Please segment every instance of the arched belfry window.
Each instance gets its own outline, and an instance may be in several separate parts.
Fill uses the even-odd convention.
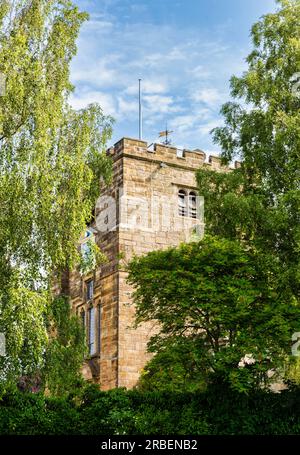
[[[195,191],[192,191],[181,189],[178,192],[178,210],[179,216],[183,216],[192,218],[196,219],[198,215],[197,212],[197,195]]]
[[[189,216],[192,218],[197,218],[197,212],[196,197],[196,193],[192,191],[189,194]]]
[[[179,216],[187,216],[187,195],[185,190],[179,190],[178,195],[178,204]]]

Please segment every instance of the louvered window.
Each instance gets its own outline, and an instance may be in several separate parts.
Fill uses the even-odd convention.
[[[89,354],[92,355],[96,353],[95,333],[95,309],[96,308],[92,307],[88,310],[89,314]]]
[[[179,190],[178,195],[178,206],[179,216],[187,216],[187,196],[185,191],[183,190]]]
[[[189,195],[189,217],[193,218],[197,218],[197,209],[196,200],[196,196],[195,192],[190,192]]]

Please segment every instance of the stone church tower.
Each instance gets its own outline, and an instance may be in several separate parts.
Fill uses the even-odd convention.
[[[150,322],[136,329],[132,328],[135,311],[131,299],[132,289],[126,282],[126,272],[122,264],[127,262],[134,254],[141,255],[156,249],[162,249],[189,241],[195,236],[199,238],[203,232],[203,203],[197,192],[195,171],[202,166],[217,170],[221,169],[220,158],[212,157],[205,163],[205,154],[201,150],[189,151],[180,151],[173,147],[159,144],[149,146],[145,141],[123,138],[107,151],[113,161],[113,180],[111,186],[103,188],[96,207],[95,219],[91,227],[87,228],[85,237],[80,241],[83,252],[89,239],[93,238],[107,257],[107,261],[87,275],[81,275],[77,272],[72,272],[68,278],[67,283],[73,309],[81,317],[86,330],[89,353],[83,368],[84,376],[98,383],[103,390],[119,387],[131,388],[137,383],[141,370],[150,357],[146,350],[147,341],[155,329],[154,324]]]

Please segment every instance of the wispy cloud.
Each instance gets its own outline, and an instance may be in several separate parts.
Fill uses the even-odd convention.
[[[212,107],[221,102],[222,100],[222,96],[220,92],[217,89],[213,88],[201,88],[203,89],[195,90],[195,91],[191,96],[191,97],[194,102],[200,103],[204,103],[204,104]]]
[[[116,118],[114,140],[118,140],[121,135],[136,136],[138,120],[138,78],[142,78],[144,133],[147,139],[152,140],[167,123],[174,131],[174,142],[184,144],[188,148],[213,148],[209,131],[222,122],[218,113],[222,103],[229,98],[229,79],[232,74],[241,72],[245,67],[244,59],[248,50],[248,30],[245,34],[243,45],[229,38],[231,31],[228,21],[214,23],[208,28],[203,20],[202,27],[191,24],[191,20],[187,20],[185,25],[177,16],[172,23],[173,8],[183,12],[189,9],[199,7],[199,3],[192,0],[190,4],[178,2],[174,3],[169,0],[151,2],[143,0],[133,2],[128,0],[104,0],[100,2],[93,0],[75,0],[79,7],[90,10],[90,21],[84,25],[78,41],[78,55],[72,65],[72,80],[76,88],[71,101],[76,109],[92,102],[99,102],[105,113],[112,115]],[[167,12],[168,21],[160,19]],[[169,10],[165,8],[167,4],[173,7]],[[203,5],[210,2],[203,0]],[[199,21],[203,18],[199,14]]]
[[[148,79],[143,81],[143,84],[142,89],[144,94],[157,94],[166,93],[168,90],[168,84],[161,79],[161,77],[156,77],[158,78]],[[126,90],[125,88],[125,93],[128,95],[136,95],[137,91],[137,84],[135,83],[127,88]]]
[[[115,98],[112,94],[104,92],[98,91],[94,91],[87,89],[88,90],[83,90],[76,94],[71,96],[71,103],[74,108],[79,110],[85,107],[90,104],[95,103],[99,103],[103,110],[106,115],[110,115],[116,117],[118,110],[117,104]]]

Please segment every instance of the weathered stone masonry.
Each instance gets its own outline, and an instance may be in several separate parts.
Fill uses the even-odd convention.
[[[150,357],[146,350],[147,341],[155,329],[153,323],[146,324],[136,329],[132,328],[135,310],[131,302],[132,289],[126,282],[126,272],[118,267],[120,252],[127,262],[134,254],[141,255],[152,250],[175,246],[185,241],[189,241],[194,232],[202,232],[204,227],[201,219],[178,215],[178,191],[182,189],[188,191],[197,192],[195,171],[202,166],[208,167],[218,171],[222,169],[219,157],[210,157],[207,163],[205,155],[201,150],[185,151],[181,157],[173,147],[156,144],[150,152],[147,142],[127,138],[123,138],[107,151],[114,163],[113,180],[111,187],[103,188],[96,209],[94,227],[96,231],[96,241],[107,256],[108,261],[87,276],[82,277],[76,271],[70,274],[68,284],[73,309],[80,315],[84,315],[84,321],[88,326],[89,308],[94,307],[95,352],[86,362],[83,369],[85,377],[98,383],[103,390],[119,387],[132,388],[137,382],[142,368]],[[94,283],[93,298],[88,301],[85,297],[87,282],[92,279]]]

